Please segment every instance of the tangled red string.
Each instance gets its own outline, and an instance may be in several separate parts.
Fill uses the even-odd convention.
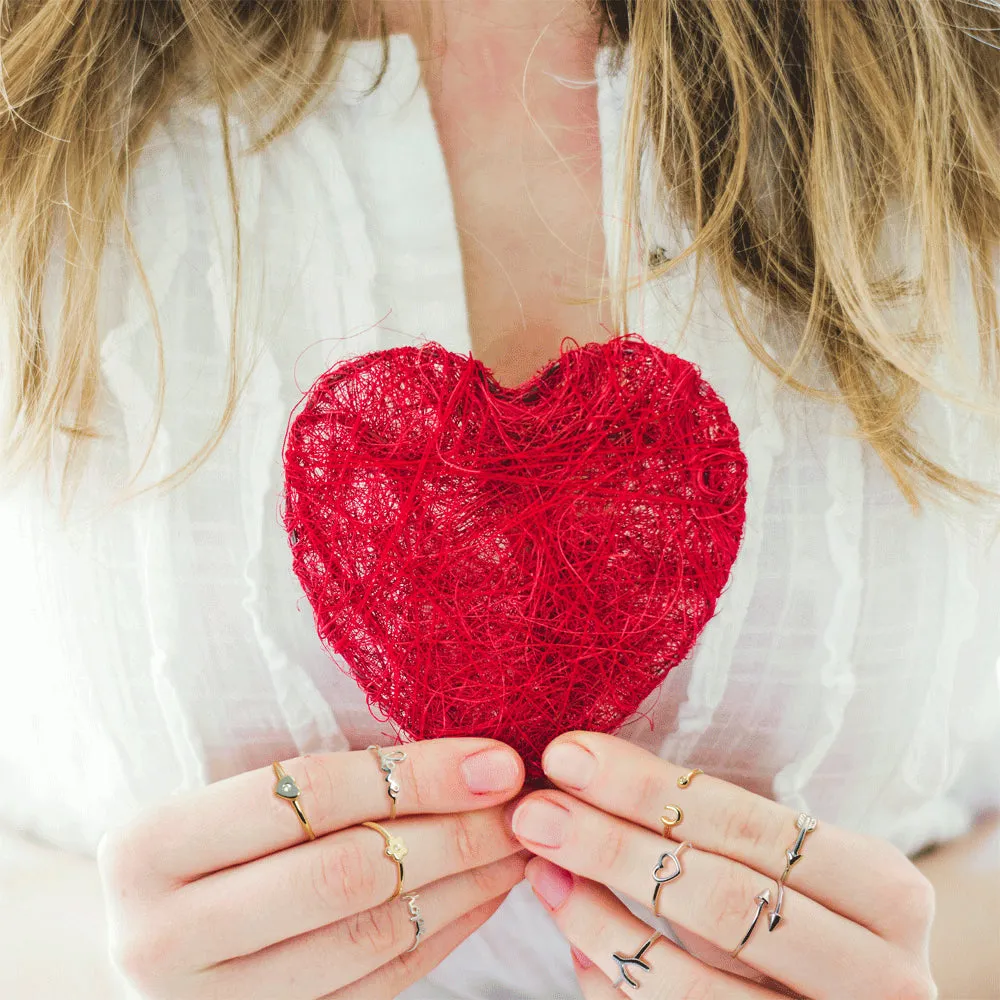
[[[712,613],[738,550],[744,523],[746,464],[728,409],[692,365],[633,336],[572,349],[518,389],[502,388],[482,364],[434,345],[380,351],[339,364],[318,379],[289,428],[285,448],[286,520],[296,572],[314,611],[319,636],[345,661],[377,717],[391,720],[410,739],[478,734],[504,740],[523,753],[532,779],[538,777],[540,754],[551,737],[572,728],[614,731],[687,653]]]

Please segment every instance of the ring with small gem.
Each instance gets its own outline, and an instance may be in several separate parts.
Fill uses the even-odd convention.
[[[279,762],[272,762],[272,768],[277,780],[273,790],[275,796],[286,801],[292,806],[301,825],[310,840],[315,840],[315,835],[309,822],[298,800],[301,791],[292,777],[287,774]]]
[[[385,842],[384,855],[397,866],[397,880],[395,890],[387,901],[392,900],[400,896],[403,886],[404,872],[403,859],[408,855],[408,849],[401,838],[392,834],[377,822],[367,821],[359,825],[371,829],[379,834]]]

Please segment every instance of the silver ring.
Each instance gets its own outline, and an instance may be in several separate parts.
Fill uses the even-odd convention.
[[[413,944],[407,949],[405,953],[413,952],[419,945],[425,930],[425,924],[420,910],[416,903],[419,894],[408,894],[400,897],[407,902],[410,922],[414,924],[415,934]]]
[[[643,954],[663,935],[657,930],[646,941],[633,956],[625,956],[615,952],[612,956],[613,961],[617,964],[619,971],[619,978],[612,984],[615,988],[620,987],[624,982],[634,989],[639,989],[640,982],[631,976],[628,966],[634,966],[649,972],[652,968],[650,964],[643,960]]]
[[[765,889],[753,898],[757,907],[752,921],[743,937],[739,943],[730,953],[732,957],[736,957],[750,939],[754,930],[765,907],[769,906],[770,900],[770,889]]]
[[[782,909],[784,894],[784,888],[792,867],[802,858],[801,849],[807,834],[816,829],[818,822],[815,818],[805,813],[800,813],[796,820],[796,827],[799,832],[794,844],[786,850],[785,855],[786,863],[783,871],[776,883],[777,887],[777,897],[773,911],[769,914],[768,925],[769,932],[775,930],[782,918]]]
[[[656,914],[658,896],[662,886],[679,877],[682,873],[682,868],[679,857],[684,850],[693,846],[690,842],[685,841],[673,849],[662,853],[653,869],[652,875],[655,884],[652,895],[652,909]]]
[[[387,787],[387,793],[391,801],[389,819],[396,819],[396,805],[401,786],[395,778],[394,771],[396,764],[405,760],[407,755],[404,751],[397,749],[387,751],[377,745],[371,745],[366,748],[376,753],[380,770],[384,773]]]

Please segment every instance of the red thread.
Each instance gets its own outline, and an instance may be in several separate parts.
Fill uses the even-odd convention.
[[[745,519],[746,461],[727,408],[693,365],[632,335],[565,351],[559,359],[518,388],[502,388],[482,364],[433,344],[375,352],[337,365],[317,380],[291,424],[285,444],[285,519],[296,573],[314,610],[318,633],[366,692],[373,715],[391,720],[411,739],[479,735],[505,740],[525,756],[530,778],[538,778],[540,754],[551,737],[570,729],[616,730],[687,653],[713,612],[740,544]]]

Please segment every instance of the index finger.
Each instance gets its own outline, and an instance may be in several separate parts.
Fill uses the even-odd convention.
[[[161,804],[139,821],[139,830],[129,830],[130,843],[148,843],[149,849],[137,848],[155,871],[146,873],[174,887],[219,870],[247,862],[306,841],[307,837],[290,802],[273,793],[277,780],[270,766],[241,773]],[[401,745],[407,757],[394,768],[393,779],[398,782],[397,817],[422,813],[443,814],[482,809],[500,804],[516,795],[524,780],[524,764],[514,750],[499,741],[475,738],[448,738]],[[389,818],[391,801],[374,751],[360,750],[309,754],[279,762],[300,790],[297,802],[317,837],[369,820],[378,821]]]

